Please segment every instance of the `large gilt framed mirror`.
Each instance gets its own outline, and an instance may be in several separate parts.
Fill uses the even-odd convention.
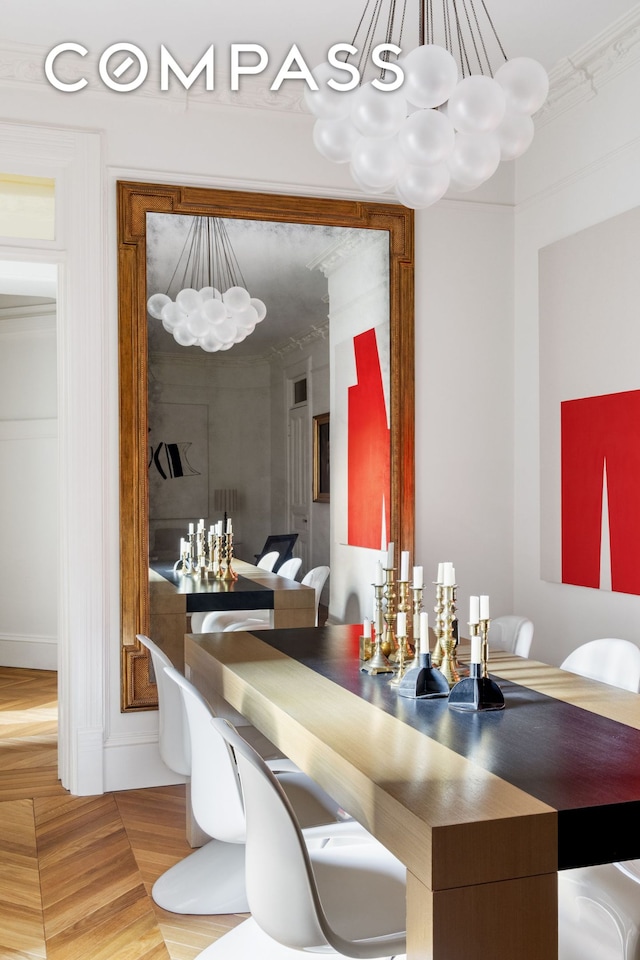
[[[345,345],[338,342],[344,317],[365,331],[375,310],[383,310],[386,341],[380,348],[388,373],[385,389],[385,449],[378,459],[387,463],[388,491],[384,498],[380,544],[393,539],[397,549],[414,551],[414,212],[395,204],[266,194],[150,183],[118,182],[118,206],[120,450],[121,684],[123,712],[157,706],[156,686],[150,680],[146,653],[136,640],[137,632],[153,635],[149,585],[150,565],[165,547],[177,553],[181,524],[228,508],[243,521],[244,560],[256,556],[267,533],[277,533],[260,498],[270,488],[270,509],[278,514],[279,479],[267,482],[260,465],[232,474],[243,458],[225,446],[225,433],[241,440],[255,458],[255,434],[266,432],[259,418],[268,407],[273,437],[273,420],[297,418],[308,409],[310,445],[313,416],[331,412],[331,497],[312,501],[316,534],[326,551],[347,550],[352,541],[346,527],[368,510],[353,466],[347,483],[346,463],[340,463],[340,438],[353,408],[368,408],[370,383],[362,374],[364,351],[352,366],[360,379],[352,389]],[[234,353],[234,349],[208,354],[196,345],[180,345],[146,309],[149,295],[166,290],[193,218],[214,218],[225,223],[249,289],[267,304],[267,317]],[[191,463],[184,446],[184,460],[197,476],[201,499],[170,507],[155,499],[153,470],[167,477],[158,456],[158,404],[165,415],[180,418],[191,401],[200,408],[207,431],[209,473]],[[308,346],[326,350],[327,382],[310,385],[316,408],[307,393],[305,357]],[[238,398],[227,410],[219,399],[202,404],[203,385],[222,384]],[[287,255],[303,266],[311,286],[310,298],[288,274]],[[280,471],[288,449],[274,450],[264,454]],[[360,291],[359,264],[368,262],[370,290]],[[349,449],[350,465],[369,444],[366,436]],[[298,544],[311,562],[315,545],[307,543],[303,532]],[[268,391],[276,383],[276,399],[253,393],[261,382]],[[312,468],[309,464],[309,500],[313,489]],[[167,426],[161,440],[175,439]],[[298,327],[288,329],[292,314]]]

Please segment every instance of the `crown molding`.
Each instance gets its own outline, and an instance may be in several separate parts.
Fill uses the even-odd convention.
[[[596,97],[602,87],[635,64],[640,58],[640,3],[633,8],[569,57],[563,59],[549,72],[550,88],[547,101],[535,117],[536,126],[540,127],[580,104]]]

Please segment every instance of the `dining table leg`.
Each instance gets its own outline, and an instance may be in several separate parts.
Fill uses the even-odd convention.
[[[407,879],[407,960],[485,960],[494,956],[516,957],[520,960],[558,960],[557,873],[547,874],[433,891],[409,872]]]

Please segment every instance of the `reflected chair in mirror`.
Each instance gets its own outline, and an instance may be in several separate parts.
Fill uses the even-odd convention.
[[[231,625],[236,623],[240,617],[252,618],[267,621],[269,626],[271,611],[267,609],[256,609],[245,611],[210,611],[192,615],[191,622],[191,633],[206,633],[221,632]],[[301,558],[291,558],[279,568],[277,575],[294,581],[302,563]]]
[[[559,905],[559,960],[640,960],[640,860],[598,865],[560,872],[558,885]],[[640,649],[630,641],[617,638],[602,638],[580,645],[561,663],[561,669],[637,693],[640,685]]]
[[[529,657],[534,631],[534,626],[532,621],[524,617],[513,615],[504,615],[491,620],[488,634],[489,648],[504,650],[525,658]]]
[[[377,841],[310,848],[302,831],[295,811],[275,776],[235,730],[223,721],[216,720],[212,723],[236,758],[243,794],[246,819],[246,884],[251,917],[220,938],[199,954],[197,960],[235,960],[254,957],[263,960],[293,960],[314,954],[332,957],[376,958],[395,957],[406,953],[406,870],[403,864]]]
[[[167,683],[172,683],[181,697],[187,720],[192,762],[191,775],[191,794],[193,815],[201,829],[213,839],[162,875],[151,890],[154,901],[170,912],[200,914],[224,914],[248,911],[245,887],[245,816],[234,757],[211,723],[215,715],[197,689],[171,666],[164,666]],[[274,772],[290,800],[304,828],[318,827],[318,841],[350,833],[365,839],[370,836],[343,812],[326,793],[288,759],[270,761],[266,766]]]
[[[574,673],[637,693],[640,685],[640,648],[630,641],[617,638],[600,638],[583,644],[570,653],[561,664],[561,669]]]
[[[271,629],[270,610],[254,612],[261,615],[238,616],[224,628],[225,632],[251,630]],[[322,591],[330,572],[329,566],[321,565],[310,570],[303,578],[301,583],[306,586],[313,587],[315,592],[315,625],[318,626],[318,619],[319,605]],[[210,622],[205,618],[204,624],[206,625]],[[208,628],[203,628],[203,632],[209,632]]]
[[[263,556],[269,552],[276,551],[278,555],[278,559],[272,568],[273,572],[278,572],[281,565],[293,556],[293,549],[298,536],[297,532],[288,534],[269,535],[260,553],[255,554],[256,565],[260,566],[260,561]]]

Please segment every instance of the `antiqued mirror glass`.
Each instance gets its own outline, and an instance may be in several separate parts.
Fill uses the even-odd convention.
[[[194,520],[205,517],[207,524],[233,511],[237,555],[252,563],[269,533],[298,532],[296,551],[306,569],[322,562],[341,564],[350,545],[375,546],[389,539],[413,549],[413,213],[400,206],[122,182],[118,184],[119,246],[121,500],[122,709],[152,708],[156,702],[155,685],[150,683],[146,656],[134,637],[139,632],[153,634],[161,622],[157,599],[150,603],[149,576],[178,557],[180,539]],[[243,341],[215,353],[177,343],[162,321],[147,313],[148,296],[189,286],[178,265],[196,217],[223,223],[248,291],[265,302],[268,314]],[[375,334],[385,376],[383,410],[387,439],[376,458],[384,477],[382,516],[375,515],[368,543],[362,532],[363,475],[357,472],[372,444],[365,433],[348,435],[349,418],[370,407],[376,388],[365,375],[369,334]],[[318,489],[313,446],[315,419],[331,409],[331,496]],[[324,435],[322,484],[328,481],[328,436]],[[175,624],[178,644],[186,624]]]

